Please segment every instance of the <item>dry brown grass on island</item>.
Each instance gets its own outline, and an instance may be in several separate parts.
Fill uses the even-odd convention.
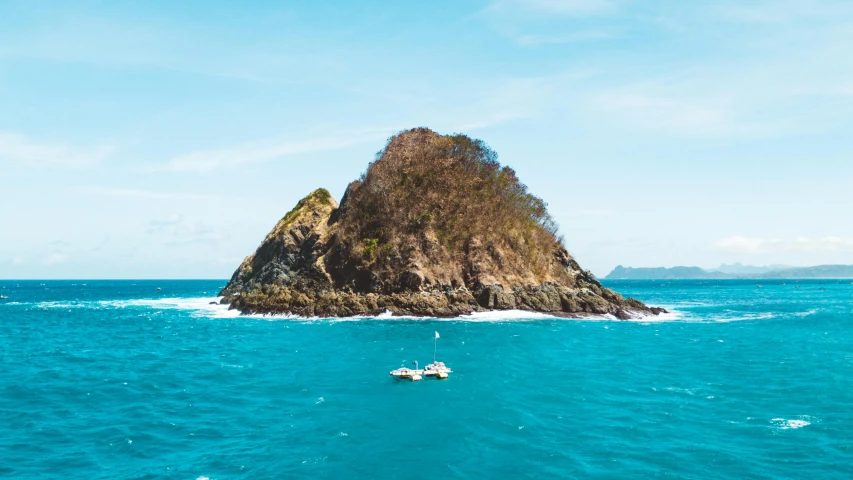
[[[430,277],[450,282],[455,278],[464,281],[467,257],[474,253],[480,253],[491,261],[478,263],[482,268],[488,263],[492,267],[476,273],[480,276],[504,277],[508,272],[517,272],[518,281],[541,283],[550,280],[568,280],[564,269],[553,269],[553,248],[561,241],[556,237],[557,226],[548,213],[545,202],[528,192],[511,168],[499,165],[496,153],[481,141],[463,135],[441,136],[425,128],[417,128],[393,137],[358,181],[353,183],[348,190],[345,205],[346,214],[341,216],[340,239],[347,247],[350,258],[359,257],[388,280],[405,262],[416,261]]]

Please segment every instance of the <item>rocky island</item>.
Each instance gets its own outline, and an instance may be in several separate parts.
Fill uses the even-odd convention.
[[[423,127],[395,134],[358,180],[349,184],[339,205],[322,187],[305,197],[277,223],[255,252],[244,260],[220,294],[223,302],[245,313],[288,313],[304,316],[336,317],[383,314],[447,317],[489,310],[521,309],[563,316],[575,316],[611,314],[622,319],[652,315],[664,312],[603,287],[591,273],[583,270],[565,248],[544,202],[527,191],[511,168],[498,164],[496,153],[481,141],[462,135],[440,135]]]

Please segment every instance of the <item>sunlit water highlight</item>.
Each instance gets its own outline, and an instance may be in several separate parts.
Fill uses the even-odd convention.
[[[672,311],[663,317],[629,321],[601,318],[569,320],[517,312],[480,314],[458,319],[302,319],[290,317],[243,316],[211,303],[222,281],[0,281],[0,339],[0,477],[7,478],[401,478],[645,477],[664,474],[674,478],[852,478],[853,472],[853,285],[850,280],[749,282],[745,281],[609,282],[610,287]],[[435,330],[439,331],[438,355],[455,371],[447,381],[397,382],[387,372],[415,360],[430,363]]]

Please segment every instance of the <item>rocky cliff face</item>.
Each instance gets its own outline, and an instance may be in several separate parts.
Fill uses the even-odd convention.
[[[651,308],[603,287],[589,272],[583,270],[562,245],[542,201],[526,192],[511,170],[496,163],[495,154],[481,143],[462,136],[442,136],[425,129],[414,129],[395,136],[359,181],[350,184],[339,206],[324,188],[310,193],[279,221],[254,254],[245,259],[222,292],[223,301],[246,313],[291,313],[304,316],[330,316],[374,315],[389,311],[395,314],[446,317],[486,310],[522,309],[559,315],[610,314],[623,318],[658,314],[664,310]]]

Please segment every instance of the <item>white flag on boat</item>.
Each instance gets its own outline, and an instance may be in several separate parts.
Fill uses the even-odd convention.
[[[439,334],[436,330],[435,334],[435,338],[437,339],[440,338]]]

